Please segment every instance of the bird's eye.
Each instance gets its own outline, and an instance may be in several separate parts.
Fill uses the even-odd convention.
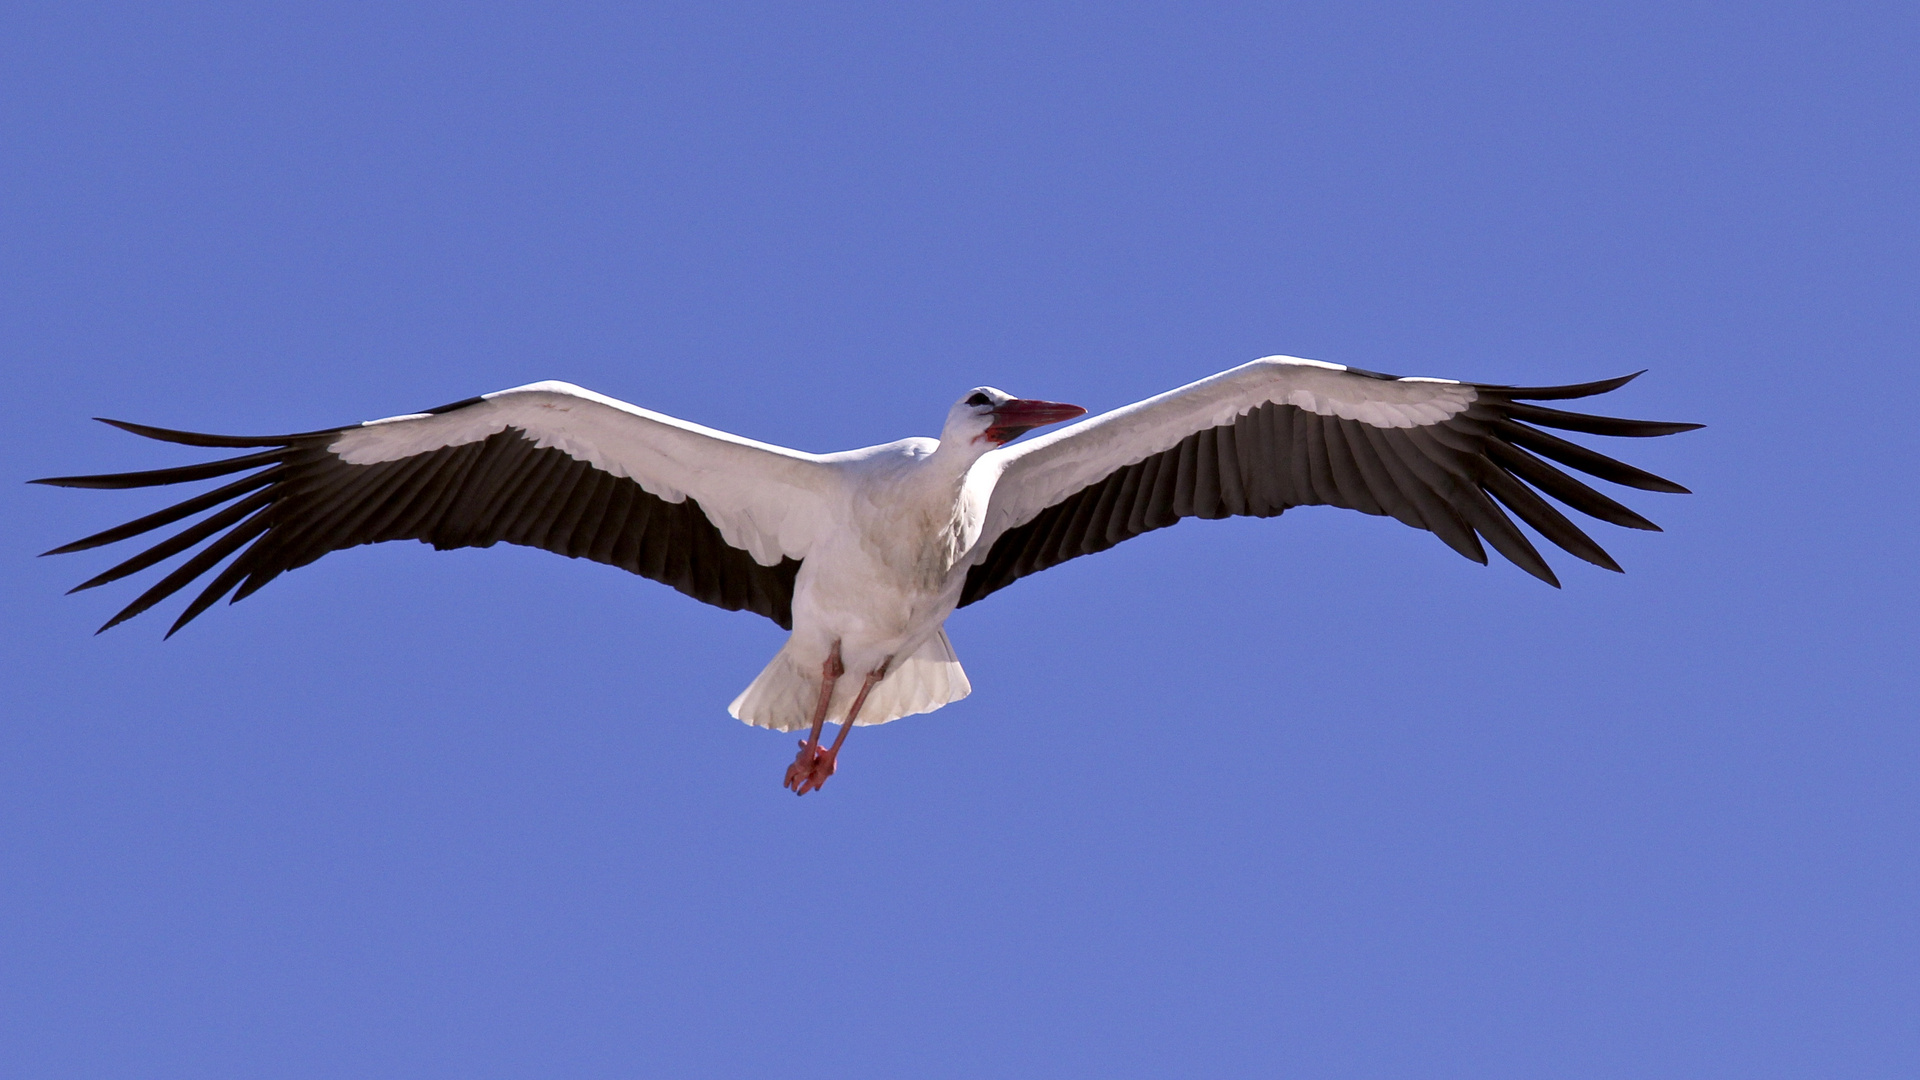
[[[966,399],[965,404],[971,406],[984,406],[992,404],[991,400],[986,394],[977,392]]]

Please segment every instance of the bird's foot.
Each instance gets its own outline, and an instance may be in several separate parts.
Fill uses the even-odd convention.
[[[787,770],[783,786],[799,795],[820,789],[836,769],[837,748],[831,749],[821,747],[808,740],[802,740],[796,760]]]

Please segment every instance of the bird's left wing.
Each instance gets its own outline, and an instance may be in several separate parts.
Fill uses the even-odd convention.
[[[52,478],[35,482],[69,487],[128,488],[179,483],[244,472],[249,475],[158,512],[56,549],[48,554],[97,548],[219,507],[215,513],[78,587],[106,584],[212,540],[101,628],[129,619],[239,553],[188,606],[169,635],[230,591],[237,602],[282,573],[349,546],[412,538],[442,549],[509,542],[619,566],[724,609],[753,611],[790,627],[794,577],[823,521],[832,468],[815,456],[749,440],[649,411],[566,383],[542,382],[463,401],[426,412],[294,435],[258,437],[204,435],[107,420],[139,435],[192,446],[257,449],[237,457],[151,472]]]
[[[1542,459],[1644,491],[1685,492],[1685,488],[1538,429],[1543,427],[1614,436],[1654,436],[1692,429],[1701,425],[1620,420],[1531,405],[1527,401],[1578,398],[1612,391],[1635,376],[1571,386],[1522,388],[1384,375],[1317,361],[1272,356],[986,455],[976,468],[999,471],[960,603],[965,606],[1027,575],[1190,517],[1273,516],[1294,505],[1331,505],[1386,516],[1434,533],[1465,557],[1486,563],[1481,536],[1508,559],[1550,584],[1559,584],[1551,569],[1501,508],[1501,504],[1558,546],[1589,562],[1619,570],[1604,550],[1542,497],[1542,492],[1591,516],[1630,528],[1657,530],[1651,522]]]

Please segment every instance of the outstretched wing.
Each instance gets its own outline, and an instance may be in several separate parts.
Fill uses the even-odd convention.
[[[1636,376],[1571,386],[1522,388],[1383,375],[1321,362],[1276,355],[987,455],[980,466],[1001,468],[960,603],[966,605],[1030,574],[1190,517],[1274,516],[1295,505],[1332,505],[1385,516],[1433,533],[1467,558],[1486,563],[1482,537],[1506,558],[1550,584],[1559,585],[1550,567],[1502,509],[1502,505],[1559,547],[1598,566],[1621,569],[1603,549],[1544,498],[1543,493],[1598,519],[1631,528],[1658,531],[1648,520],[1541,458],[1632,488],[1684,493],[1686,488],[1540,430],[1544,427],[1602,435],[1655,437],[1702,425],[1624,420],[1563,411],[1524,402],[1585,397],[1616,389]]]
[[[138,435],[192,446],[265,449],[218,461],[148,472],[53,478],[33,482],[67,487],[126,488],[173,484],[247,472],[244,477],[148,516],[47,552],[72,552],[123,540],[212,509],[217,512],[76,588],[104,585],[201,545],[207,545],[117,614],[102,630],[135,616],[239,553],[200,593],[168,631],[169,636],[230,591],[237,602],[280,574],[339,549],[391,540],[416,539],[443,549],[513,543],[618,566],[725,609],[753,611],[789,628],[794,578],[820,524],[829,470],[817,457],[711,430],[559,382],[542,382],[408,415],[341,428],[271,437],[219,437],[106,420]]]

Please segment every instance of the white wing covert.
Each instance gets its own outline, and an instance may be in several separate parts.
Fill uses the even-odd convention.
[[[218,537],[109,621],[102,630],[140,613],[239,552],[174,622],[170,635],[230,591],[237,602],[279,575],[337,549],[410,538],[444,549],[514,543],[619,566],[725,609],[754,611],[790,628],[794,577],[821,524],[829,470],[814,456],[707,429],[559,382],[543,382],[466,400],[420,413],[291,436],[219,437],[106,420],[138,435],[194,446],[264,449],[240,457],[150,472],[54,478],[35,482],[71,487],[126,488],[180,483],[258,469],[234,482],[128,524],[70,543],[47,554],[100,547],[221,506],[218,512],[78,587],[88,589],[126,576]]]
[[[1540,495],[1541,491],[1591,516],[1630,528],[1656,530],[1651,522],[1542,459],[1642,490],[1685,492],[1678,485],[1538,429],[1544,427],[1614,436],[1662,436],[1701,425],[1624,420],[1569,412],[1523,403],[1605,394],[1636,376],[1570,386],[1528,388],[1391,376],[1301,358],[1268,357],[985,456],[978,468],[1000,469],[960,603],[967,605],[1029,574],[1190,517],[1274,516],[1295,505],[1331,505],[1394,518],[1435,534],[1467,558],[1486,563],[1481,537],[1512,562],[1555,586],[1554,573],[1501,507],[1511,511],[1561,548],[1594,564],[1618,571],[1612,557]]]

